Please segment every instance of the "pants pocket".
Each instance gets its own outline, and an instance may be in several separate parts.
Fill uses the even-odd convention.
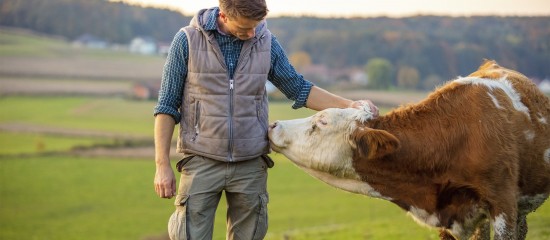
[[[175,212],[171,216],[168,223],[168,230],[169,236],[171,240],[188,240],[187,233],[187,220],[186,222],[187,214],[187,204],[188,196],[184,196],[178,195],[175,202],[176,208]]]
[[[184,167],[189,161],[195,157],[196,156],[193,155],[186,157],[177,162],[176,167],[177,171],[181,173],[183,168],[184,168]]]
[[[259,195],[260,204],[258,210],[258,217],[256,225],[256,228],[254,232],[253,240],[260,240],[264,238],[267,232],[268,228],[268,214],[267,205],[269,201],[268,193],[264,193]]]

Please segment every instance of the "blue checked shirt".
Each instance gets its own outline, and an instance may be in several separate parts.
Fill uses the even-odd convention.
[[[178,124],[182,115],[179,110],[181,105],[183,90],[187,73],[187,66],[189,55],[187,38],[183,31],[179,31],[175,36],[173,40],[165,63],[159,95],[158,102],[154,110],[154,116],[160,113],[171,115]],[[313,84],[304,79],[302,75],[298,74],[289,61],[283,49],[275,37],[273,35],[271,47],[271,66],[268,76],[268,80],[274,85],[289,99],[295,101],[292,107],[295,109],[304,107]],[[218,30],[217,21],[218,11],[213,11],[205,25],[204,29],[208,31],[214,31],[215,37],[220,47],[226,63],[231,79],[235,70],[237,63],[244,41],[238,39],[232,36],[223,34]]]

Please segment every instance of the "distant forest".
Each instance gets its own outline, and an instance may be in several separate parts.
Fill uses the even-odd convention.
[[[484,16],[468,17],[417,16],[402,18],[338,18],[286,17],[268,18],[268,25],[291,57],[294,53],[302,53],[311,64],[326,66],[331,69],[366,68],[368,62],[373,59],[387,61],[393,70],[395,84],[399,85],[398,78],[400,71],[414,75],[422,81],[428,78],[449,79],[468,74],[477,68],[484,58],[497,60],[501,65],[515,69],[535,79],[550,78],[550,17],[506,17]],[[113,43],[128,43],[134,36],[149,36],[159,41],[170,42],[175,33],[189,22],[191,16],[185,16],[178,12],[162,9],[144,8],[100,0],[0,0],[0,25],[30,29],[44,33],[62,36],[70,40],[84,34],[91,34]]]

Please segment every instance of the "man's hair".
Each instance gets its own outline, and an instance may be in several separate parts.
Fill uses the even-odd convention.
[[[268,10],[265,0],[219,0],[219,6],[222,12],[226,14],[230,18],[234,19],[238,17],[242,17],[258,21],[263,20],[267,14]]]

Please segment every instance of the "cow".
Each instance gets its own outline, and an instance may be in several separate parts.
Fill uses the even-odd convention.
[[[418,103],[401,106],[375,119],[369,109],[325,109],[308,118],[282,121],[276,121],[270,125],[268,135],[272,151],[281,153],[306,172],[334,187],[351,192],[390,201],[402,208],[420,224],[439,229],[439,239],[489,239],[492,226],[495,240],[525,239],[527,232],[526,216],[542,205],[550,194],[550,100],[524,74],[499,66],[495,61],[487,60],[477,70],[468,76],[455,79],[438,88]]]

